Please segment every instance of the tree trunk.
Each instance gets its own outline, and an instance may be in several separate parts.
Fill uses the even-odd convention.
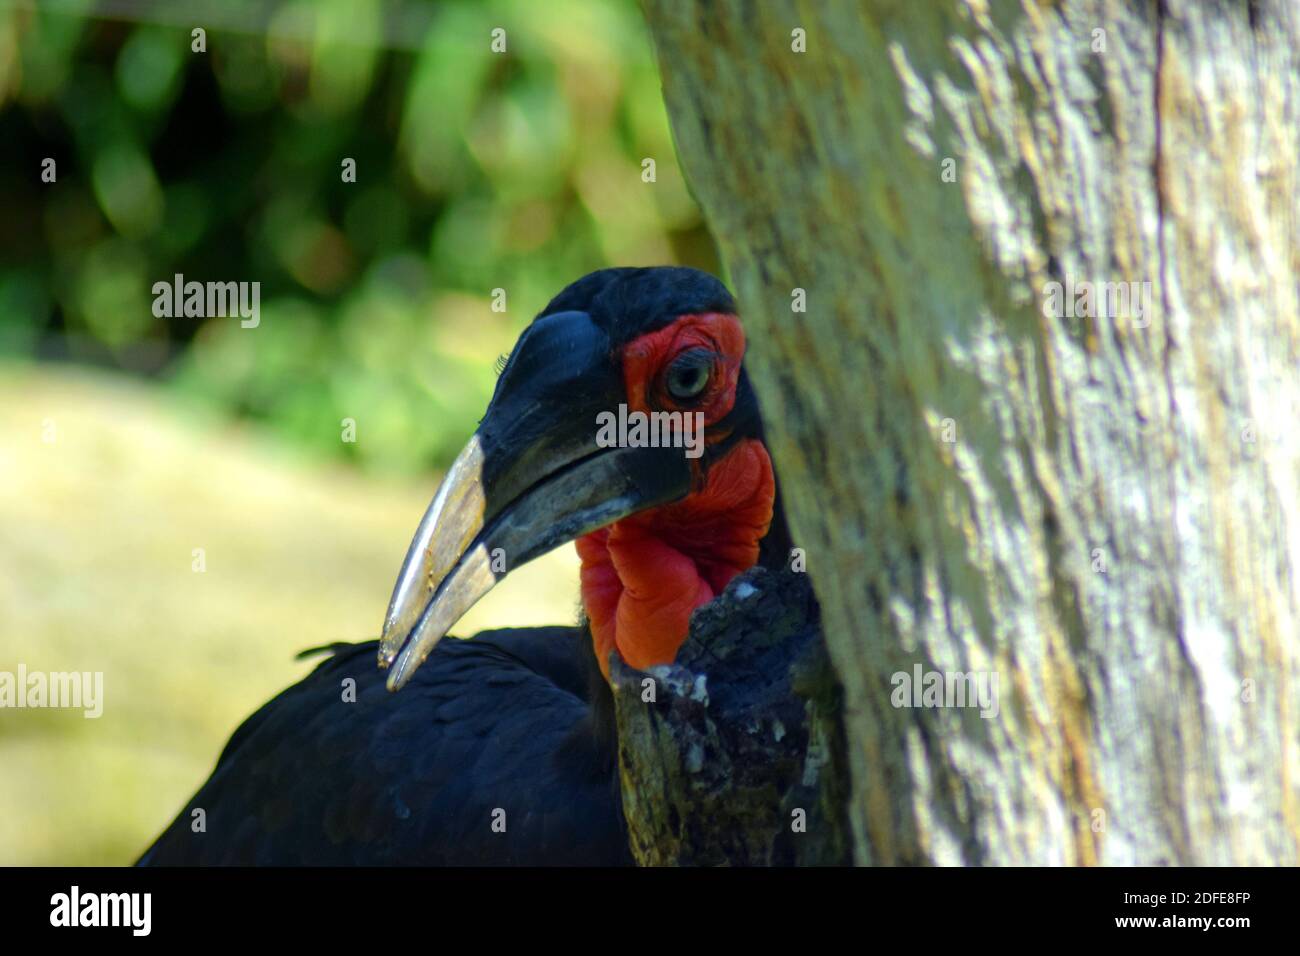
[[[719,242],[751,334],[748,365],[756,381],[796,543],[805,549],[834,666],[844,687],[854,856],[862,864],[1297,864],[1300,829],[1300,428],[1300,196],[1300,14],[1294,0],[948,0],[824,3],[645,0],[682,164]],[[901,680],[925,672],[966,672],[997,688],[996,708],[917,706]]]
[[[817,605],[806,574],[755,567],[734,579],[720,596],[693,614],[690,635],[672,664],[643,674],[615,660],[612,667],[624,812],[633,854],[641,865],[838,865],[851,862],[841,698],[818,623]]]

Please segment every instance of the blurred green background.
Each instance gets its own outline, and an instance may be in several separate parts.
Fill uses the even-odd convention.
[[[443,468],[469,435],[492,393],[496,362],[535,313],[568,282],[600,266],[683,263],[718,272],[715,248],[677,167],[648,35],[633,0],[433,3],[339,0],[196,3],[113,0],[0,1],[0,670],[103,670],[106,711],[97,721],[73,711],[0,710],[0,864],[130,863],[205,777],[230,731],[258,704],[312,666],[291,659],[304,646],[373,636],[410,536]],[[568,548],[513,575],[456,629],[573,620],[577,595],[575,563]],[[260,326],[242,329],[238,318],[155,318],[152,285],[179,272],[188,280],[261,282]],[[56,181],[41,181],[46,158],[55,160]],[[344,182],[343,160],[355,160],[356,182]],[[194,52],[194,28],[205,30],[206,51]],[[493,52],[493,30],[504,30],[505,52]],[[643,159],[655,160],[655,181],[644,181]],[[206,570],[193,570],[195,548],[203,548]]]

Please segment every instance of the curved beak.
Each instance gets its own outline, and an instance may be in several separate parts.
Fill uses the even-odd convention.
[[[608,343],[584,313],[564,313],[535,321],[518,343],[481,425],[450,468],[419,525],[406,555],[385,618],[379,653],[380,667],[390,667],[388,690],[400,690],[455,623],[509,571],[565,543],[633,513],[680,499],[690,490],[691,470],[684,455],[655,448],[601,448],[596,444],[597,414],[617,406],[622,385],[609,357]]]

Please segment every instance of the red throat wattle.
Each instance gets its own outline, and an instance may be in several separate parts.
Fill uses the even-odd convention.
[[[601,670],[608,679],[610,650],[616,648],[625,662],[639,669],[671,662],[688,634],[691,613],[721,592],[733,577],[757,563],[760,541],[766,534],[772,517],[775,485],[770,458],[760,441],[750,439],[741,443],[711,467],[705,487],[677,503],[637,514],[576,540],[581,566],[581,591]]]
[[[757,563],[760,541],[767,533],[773,514],[775,483],[770,457],[760,441],[746,438],[712,464],[702,485],[681,501],[625,518],[576,540],[581,566],[581,591],[601,671],[609,678],[609,652],[616,649],[626,663],[639,669],[671,662],[688,635],[691,612],[719,594],[733,577]],[[624,376],[630,410],[676,409],[656,378],[666,362],[686,348],[709,347],[717,356],[711,387],[693,409],[704,412],[706,428],[731,411],[745,342],[738,320],[731,314],[684,315],[671,325],[633,341],[624,350]]]

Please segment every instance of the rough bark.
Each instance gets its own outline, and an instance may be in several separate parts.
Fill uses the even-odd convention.
[[[672,666],[640,672],[614,661],[612,673],[619,733],[619,761],[625,814],[634,855],[641,865],[833,865],[851,862],[851,844],[846,811],[848,782],[844,767],[840,691],[830,667],[819,626],[817,606],[807,575],[792,571],[770,572],[759,566],[736,578],[718,598],[693,614],[691,633]]]
[[[953,0],[826,3],[645,0],[681,161],[719,242],[750,331],[750,357],[797,545],[805,547],[834,665],[844,687],[855,860],[865,863],[1297,864],[1300,833],[1300,429],[1300,216],[1300,10],[1293,0]],[[985,720],[972,708],[893,707],[894,674],[923,669],[997,675],[999,711]],[[1150,282],[1148,308],[1073,319],[1044,313],[1050,282]],[[794,29],[806,30],[806,53],[791,49]],[[792,311],[794,289],[806,290],[806,312]]]

